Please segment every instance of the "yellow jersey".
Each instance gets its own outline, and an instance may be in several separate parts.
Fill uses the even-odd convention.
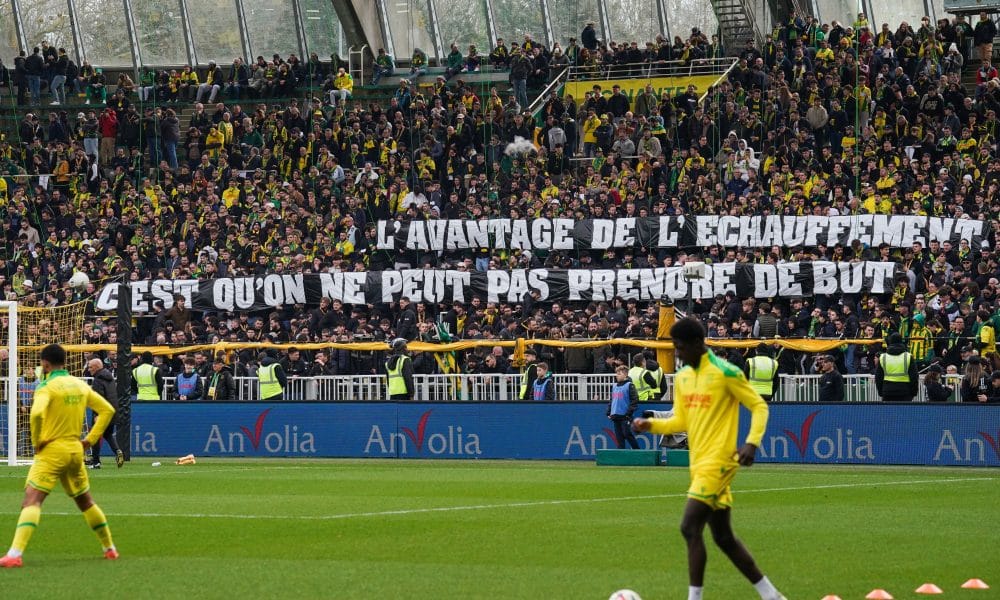
[[[670,419],[651,419],[651,432],[665,435],[687,431],[690,452],[690,471],[694,472],[737,465],[736,459],[739,409],[741,404],[751,411],[751,423],[746,442],[759,447],[766,428],[769,411],[768,406],[758,393],[751,388],[742,371],[708,350],[701,358],[698,366],[686,366],[675,375],[673,413]]]
[[[115,411],[111,404],[95,391],[84,381],[68,374],[66,370],[61,369],[51,372],[35,391],[30,416],[31,439],[35,448],[44,445],[46,451],[69,451],[80,450],[80,442],[86,410],[88,407],[97,414],[97,418],[86,439],[92,444],[96,443],[110,423]]]

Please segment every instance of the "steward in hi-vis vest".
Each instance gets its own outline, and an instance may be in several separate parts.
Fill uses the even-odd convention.
[[[770,349],[764,344],[760,344],[757,348],[754,356],[747,361],[745,372],[751,387],[766,401],[771,401],[775,392],[779,367],[778,363],[771,355]]]
[[[643,354],[639,353],[633,356],[633,365],[628,371],[628,375],[636,390],[640,402],[657,401],[665,391],[665,383],[662,370],[655,360],[647,359]]]
[[[287,377],[284,371],[276,360],[265,352],[260,357],[260,365],[257,372],[259,391],[259,396],[262,401],[281,401],[283,398],[284,390],[287,385]]]
[[[133,369],[132,373],[133,379],[132,389],[138,401],[157,401],[161,400],[164,386],[163,379],[160,369],[152,364],[153,358],[152,353],[146,350],[141,356],[139,365]]]
[[[393,353],[385,363],[387,378],[387,394],[390,400],[403,401],[413,400],[414,391],[413,374],[413,366],[411,358],[407,355],[407,341],[402,338],[397,338],[391,342],[391,348]]]
[[[880,355],[875,375],[876,387],[883,401],[890,402],[910,402],[917,396],[919,385],[917,366],[910,353],[906,351],[902,336],[897,333],[893,333],[887,339],[887,345],[886,352]]]

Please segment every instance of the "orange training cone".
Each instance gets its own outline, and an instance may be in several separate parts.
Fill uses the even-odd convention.
[[[893,600],[893,596],[885,590],[881,589],[875,589],[865,596],[866,600]]]
[[[939,587],[932,583],[925,583],[916,589],[915,592],[919,594],[928,594],[926,595],[942,594],[943,592]]]
[[[840,600],[842,599],[838,596],[834,595],[826,595],[820,600]]]
[[[989,589],[990,586],[986,584],[983,580],[974,578],[969,580],[962,584],[962,589]]]

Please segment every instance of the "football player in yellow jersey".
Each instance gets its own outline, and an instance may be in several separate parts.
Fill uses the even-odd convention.
[[[730,485],[740,465],[751,466],[767,425],[768,406],[758,393],[752,389],[741,370],[708,350],[705,344],[706,330],[698,319],[686,318],[675,323],[671,330],[671,336],[677,355],[686,365],[675,377],[673,416],[668,419],[635,419],[632,427],[637,431],[667,435],[687,431],[691,460],[691,485],[680,529],[687,543],[689,570],[689,600],[701,600],[707,556],[703,536],[704,526],[708,525],[718,546],[756,589],[763,600],[785,600],[783,596],[759,569],[749,551],[734,534],[731,525],[732,498]],[[737,451],[737,434],[740,404],[751,410],[751,426],[744,445]]]
[[[65,368],[66,351],[56,343],[42,348],[40,358],[44,379],[35,391],[30,416],[31,439],[35,450],[35,458],[25,485],[25,494],[12,545],[6,556],[0,559],[0,568],[22,567],[22,554],[39,523],[42,504],[58,482],[76,503],[87,523],[100,540],[106,559],[117,559],[119,555],[114,545],[105,515],[94,501],[89,491],[89,481],[84,462],[84,452],[98,441],[114,415],[115,409],[85,382],[68,374]],[[87,407],[98,415],[88,436],[81,440],[82,428]]]

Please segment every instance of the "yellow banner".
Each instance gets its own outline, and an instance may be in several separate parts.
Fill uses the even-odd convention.
[[[565,84],[563,90],[563,96],[571,95],[578,102],[582,103],[586,93],[592,91],[594,85],[600,85],[603,97],[611,97],[613,85],[619,85],[622,91],[632,103],[637,95],[642,92],[647,84],[651,85],[655,94],[658,99],[664,91],[672,97],[678,95],[686,91],[688,85],[694,85],[699,96],[706,92],[708,88],[717,80],[718,75],[694,75],[692,76],[680,76],[611,80],[572,81]]]
[[[497,346],[513,348],[522,355],[524,345],[571,348],[591,348],[605,346],[624,346],[654,349],[673,349],[671,340],[653,340],[617,338],[579,341],[539,339],[498,340],[492,339],[454,341],[449,343],[409,342],[408,349],[414,352],[447,352],[471,350],[480,347],[492,347]],[[274,349],[286,351],[293,347],[303,350],[332,349],[343,349],[360,352],[384,352],[390,349],[387,342],[335,342],[285,344],[220,342],[216,344],[206,344],[183,346],[132,346],[132,352],[137,355],[147,350],[153,354],[170,356],[198,352],[228,352],[246,349]],[[707,339],[706,343],[709,347],[751,349],[763,343],[809,353],[828,352],[847,344],[858,345],[871,345],[883,343],[883,339],[826,339],[777,338],[773,339]],[[115,344],[63,344],[67,352],[109,352],[118,349]],[[19,351],[40,350],[41,346],[20,346]]]

